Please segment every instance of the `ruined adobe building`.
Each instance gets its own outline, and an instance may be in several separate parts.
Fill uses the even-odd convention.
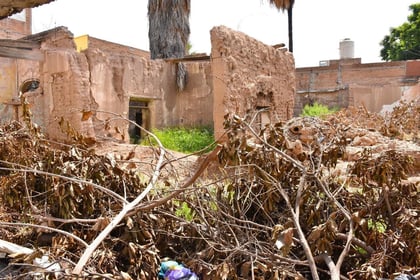
[[[260,124],[289,118],[299,113],[304,105],[315,101],[332,106],[365,105],[370,111],[379,111],[383,104],[394,103],[405,92],[419,93],[419,61],[361,64],[360,59],[348,58],[328,62],[326,66],[295,69],[292,55],[284,50],[265,45],[252,38],[224,27],[216,27],[211,31],[212,51],[211,56],[188,57],[184,59],[150,60],[148,52],[86,36],[75,38],[64,26],[40,33],[26,36],[24,42],[15,41],[20,44],[32,43],[16,50],[16,57],[0,58],[0,72],[4,78],[0,82],[0,112],[2,121],[19,118],[21,113],[19,94],[29,81],[38,80],[40,84],[38,91],[27,94],[34,120],[50,138],[66,139],[73,130],[84,135],[98,139],[108,138],[129,140],[129,135],[140,137],[141,131],[120,118],[128,118],[146,128],[172,126],[214,126],[217,139],[223,132],[223,118],[226,113],[235,113],[241,116],[261,111],[257,120]],[[178,92],[175,81],[175,64],[181,62],[187,65],[188,81],[185,90]]]
[[[21,59],[24,55],[5,59],[15,64],[15,68],[6,67],[12,74],[7,77],[12,84],[1,96],[2,105],[0,109],[2,120],[18,118],[22,113],[13,114],[14,110],[20,110],[18,97],[19,93],[27,96],[34,119],[49,137],[62,139],[75,131],[84,135],[101,139],[109,137],[128,140],[128,133],[139,136],[141,132],[120,118],[128,118],[147,128],[171,126],[211,126],[215,128],[216,139],[223,133],[223,118],[226,113],[236,113],[240,115],[258,110],[265,109],[260,123],[292,117],[295,87],[294,72],[294,62],[291,54],[265,45],[239,32],[235,32],[225,27],[217,27],[212,30],[212,55],[182,59],[150,60],[147,52],[85,36],[74,39],[72,33],[62,26],[45,32],[24,37],[25,42],[33,42],[38,48],[25,51],[25,59]],[[188,81],[185,89],[181,92],[177,91],[175,80],[175,64],[181,62],[187,65]],[[22,92],[22,84],[29,80],[39,80],[39,91],[35,94]],[[43,53],[41,59],[37,52]]]

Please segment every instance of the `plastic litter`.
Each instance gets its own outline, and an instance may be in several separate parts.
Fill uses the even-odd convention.
[[[161,280],[199,280],[198,276],[188,268],[179,263],[175,261],[166,261],[161,263],[160,270],[158,274],[158,278]]]

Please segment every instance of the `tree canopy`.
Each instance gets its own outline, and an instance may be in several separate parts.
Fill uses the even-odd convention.
[[[409,9],[413,12],[407,17],[408,21],[402,24],[401,26],[390,29],[390,35],[386,35],[381,42],[382,47],[380,54],[383,60],[390,61],[403,60],[420,59],[420,3],[410,5]]]

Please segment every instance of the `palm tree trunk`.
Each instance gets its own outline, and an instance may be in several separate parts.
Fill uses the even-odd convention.
[[[190,0],[149,0],[148,5],[149,31],[149,44],[151,59],[177,58],[181,58],[185,56],[190,32],[189,22],[190,8]],[[185,88],[187,80],[187,74],[186,67],[182,62],[176,63],[176,83],[179,91],[181,91]]]
[[[288,19],[288,29],[289,47],[289,51],[292,52],[293,52],[293,19],[292,14],[293,6],[291,6],[287,9]]]
[[[184,56],[186,52],[186,48],[190,32],[189,22],[190,8],[190,0],[149,0],[148,5],[149,29],[149,38],[151,57],[152,59],[161,58],[180,58]]]

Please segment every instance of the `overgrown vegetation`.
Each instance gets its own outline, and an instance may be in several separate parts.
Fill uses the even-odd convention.
[[[0,238],[22,245],[30,242],[35,250],[30,256],[10,255],[14,263],[31,264],[33,259],[46,254],[64,268],[60,273],[44,272],[45,277],[62,279],[74,277],[72,273],[82,254],[132,201],[139,200],[139,204],[123,216],[82,267],[81,275],[86,278],[119,279],[155,279],[162,258],[167,257],[181,262],[206,279],[363,279],[394,278],[400,272],[419,273],[420,255],[418,248],[420,230],[419,183],[406,180],[409,176],[418,175],[420,168],[407,153],[408,146],[418,153],[420,149],[416,143],[419,132],[420,113],[418,103],[403,104],[387,117],[367,112],[363,109],[351,108],[323,118],[298,118],[268,125],[260,131],[255,131],[249,123],[254,116],[226,116],[227,140],[199,162],[196,170],[189,170],[193,175],[180,177],[181,167],[174,158],[167,158],[165,164],[158,163],[165,152],[153,148],[153,158],[146,162],[129,157],[123,158],[109,154],[101,156],[86,148],[81,137],[71,145],[54,146],[31,126],[15,122],[0,127]],[[376,138],[376,145],[356,146],[356,140],[362,138]],[[159,184],[152,185],[143,183],[142,176],[159,179]],[[31,270],[31,266],[25,265],[17,268],[21,276]],[[141,173],[143,165],[154,167],[150,174]],[[396,139],[408,139],[402,149],[398,148],[402,141],[392,141]],[[205,180],[197,179],[207,173]]]
[[[331,114],[338,111],[338,110],[339,109],[335,108],[330,109],[329,107],[319,103],[316,102],[312,105],[306,104],[303,109],[301,116],[306,117],[323,117],[327,115]]]
[[[206,127],[186,128],[182,127],[176,127],[174,128],[166,128],[161,130],[153,129],[152,132],[161,142],[164,147],[168,149],[185,153],[191,153],[203,150],[208,151],[215,147],[212,145],[214,141],[213,129]],[[156,141],[152,140],[154,139],[149,137],[147,139],[143,140],[141,144],[146,145],[151,144],[156,146]]]

